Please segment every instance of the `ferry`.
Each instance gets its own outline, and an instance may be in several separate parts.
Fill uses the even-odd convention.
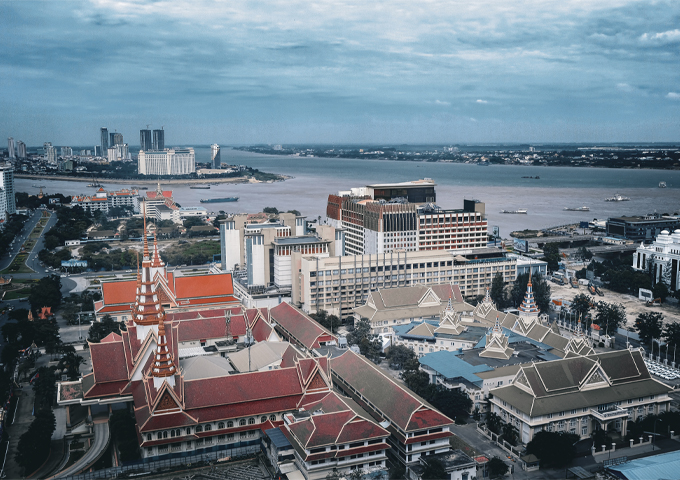
[[[527,209],[518,209],[514,210],[503,210],[499,213],[508,214],[527,214]]]
[[[564,210],[567,211],[581,211],[585,212],[590,210],[591,209],[587,206],[583,206],[581,207],[565,207]]]
[[[200,203],[217,203],[234,202],[238,201],[239,197],[226,197],[224,198],[216,198],[204,199],[200,199]]]
[[[661,188],[666,188],[667,186],[666,182],[665,181],[661,181],[660,183],[659,181],[658,187]]]
[[[190,186],[190,189],[209,189],[211,188],[210,185],[194,185]]]
[[[631,199],[628,197],[623,196],[617,193],[613,197],[609,197],[604,200],[608,202],[613,202],[628,201]]]
[[[42,185],[37,185],[35,184],[31,186],[34,188],[46,188],[46,186]]]
[[[98,183],[91,183],[87,185],[87,187],[96,188],[102,188],[103,186],[102,184]]]

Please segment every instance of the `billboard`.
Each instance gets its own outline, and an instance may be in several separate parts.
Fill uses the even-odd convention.
[[[61,261],[61,266],[64,267],[82,267],[86,268],[88,263],[86,260],[79,260],[71,259],[69,260],[65,260]]]
[[[513,239],[513,246],[514,250],[519,252],[528,253],[528,242],[525,240],[517,239]]]

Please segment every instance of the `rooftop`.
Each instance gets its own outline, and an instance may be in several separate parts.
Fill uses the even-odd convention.
[[[283,237],[277,237],[272,241],[276,245],[292,245],[315,244],[319,244],[330,243],[330,241],[320,239],[314,235],[307,235],[303,236]]]
[[[608,467],[607,470],[616,472],[617,476],[630,480],[667,479],[677,478],[680,467],[680,451],[675,451],[667,453],[655,455],[630,461],[626,463]]]
[[[492,370],[492,368],[484,364],[472,365],[464,360],[457,356],[455,352],[443,351],[436,351],[438,352],[428,353],[419,359],[420,363],[431,368],[448,379],[463,378],[472,383],[480,382],[482,379],[474,373]]]

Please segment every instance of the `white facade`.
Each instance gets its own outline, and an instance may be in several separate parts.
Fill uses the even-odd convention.
[[[250,235],[245,239],[246,255],[247,278],[249,287],[256,286],[265,286],[265,255],[264,236],[255,234],[256,235]]]
[[[680,228],[671,234],[668,230],[663,230],[652,244],[648,246],[641,244],[637,249],[633,256],[633,268],[637,270],[646,271],[651,267],[653,274],[654,283],[662,282],[666,284],[671,291],[675,291],[680,289]]]
[[[115,145],[114,147],[109,147],[107,151],[107,160],[110,162],[117,161],[118,159],[118,150]]]
[[[219,169],[221,164],[220,146],[216,144],[212,144],[211,147],[211,165],[213,169]]]
[[[8,140],[8,145],[9,159],[15,159],[16,157],[15,143],[13,137],[9,137]]]
[[[4,207],[0,206],[2,213],[6,212],[9,216],[16,213],[15,189],[14,184],[13,166],[6,164],[1,166],[0,167],[0,189],[2,189],[2,195],[4,198]]]
[[[185,175],[195,172],[195,153],[193,148],[187,148],[179,149],[166,149],[163,151],[140,151],[138,158],[138,173],[145,175]]]
[[[225,271],[232,271],[235,265],[240,264],[241,260],[241,231],[237,229],[233,220],[227,220],[220,225],[221,258],[222,270]]]

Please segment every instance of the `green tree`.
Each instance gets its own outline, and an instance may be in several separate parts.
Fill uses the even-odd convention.
[[[69,303],[62,308],[61,312],[62,316],[69,324],[73,324],[77,323],[77,315],[80,311],[80,306],[73,303]]]
[[[27,475],[33,472],[42,465],[49,455],[50,450],[51,438],[56,426],[56,419],[51,409],[45,409],[37,412],[36,416],[26,432],[20,437],[16,456],[17,463],[26,469],[25,472]]]
[[[544,256],[542,260],[548,262],[548,271],[553,272],[559,270],[559,258],[560,260],[559,251],[559,243],[546,243],[543,248]]]
[[[495,412],[491,412],[487,415],[486,422],[487,428],[492,432],[499,435],[502,433],[502,428],[503,422],[500,417]]]
[[[660,298],[663,303],[669,295],[671,293],[670,292],[666,284],[662,282],[659,282],[654,285],[653,290],[653,296],[656,300],[656,298]]]
[[[444,466],[440,460],[436,459],[426,459],[426,466],[424,470],[421,478],[424,480],[439,480],[444,479],[449,477]]]
[[[533,438],[527,445],[526,450],[527,454],[533,454],[539,458],[541,467],[545,468],[548,467],[561,468],[569,464],[575,456],[575,445],[579,440],[579,435],[563,432],[554,432],[542,431],[535,434]]]
[[[663,314],[656,312],[645,312],[640,314],[639,314],[635,321],[635,327],[639,334],[640,339],[646,344],[648,344],[654,339],[660,339],[663,327]]]
[[[575,313],[577,317],[581,317],[583,322],[584,322],[589,318],[590,314],[590,310],[595,303],[594,298],[586,294],[581,293],[575,296],[572,301],[571,306],[571,310]]]
[[[460,389],[449,389],[441,385],[431,385],[425,392],[424,398],[445,415],[451,418],[458,419],[464,419],[468,417],[473,403],[467,394],[463,393]]]
[[[407,387],[415,393],[425,398],[428,394],[431,387],[429,375],[425,372],[421,370],[408,370],[402,373],[402,377]]]
[[[121,461],[130,461],[140,459],[139,445],[135,428],[136,422],[134,417],[128,410],[115,410],[110,418],[109,422],[112,436],[117,444],[120,455]]]
[[[610,335],[614,335],[619,327],[626,322],[626,316],[625,307],[621,304],[608,303],[603,301],[596,303],[596,308],[597,312],[594,321],[602,330],[604,332]]]
[[[108,335],[113,332],[120,334],[121,329],[125,329],[124,322],[115,322],[111,316],[107,314],[102,318],[101,322],[95,321],[91,326],[88,332],[88,341],[95,343],[99,343],[104,338]]]
[[[492,300],[496,305],[497,309],[504,309],[507,305],[507,300],[505,290],[505,284],[503,278],[502,272],[497,272],[494,277],[492,281],[491,288],[489,293]]]
[[[279,212],[277,208],[275,207],[266,207],[263,209],[263,213],[272,214],[278,214]]]
[[[508,465],[500,458],[496,456],[492,457],[487,464],[488,471],[490,478],[495,478],[500,477],[505,475],[509,469]]]
[[[334,333],[338,331],[339,326],[342,324],[341,320],[337,316],[332,314],[330,316],[327,311],[322,309],[315,313],[309,315],[316,321],[325,328]]]
[[[31,286],[31,292],[29,295],[29,302],[33,310],[36,311],[42,307],[45,306],[51,307],[54,312],[59,305],[62,303],[61,280],[59,276],[55,275],[51,275],[42,278],[36,283]]]
[[[515,427],[510,423],[504,423],[502,427],[502,438],[510,444],[516,446],[518,442],[519,438],[519,433],[516,427]]]
[[[663,333],[663,337],[668,345],[672,345],[674,347],[680,343],[680,323],[669,323],[664,326]]]
[[[409,361],[415,359],[417,362],[417,357],[413,351],[409,348],[403,345],[397,345],[390,348],[386,356],[389,362],[389,366],[394,369],[400,370],[404,368]]]

